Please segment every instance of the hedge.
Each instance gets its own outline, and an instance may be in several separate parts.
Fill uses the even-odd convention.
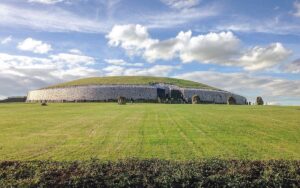
[[[159,160],[158,159],[144,160],[131,159],[129,160],[123,160],[112,162],[103,162],[98,160],[67,162],[39,161],[28,161],[24,162],[18,161],[4,161],[0,162],[0,187],[300,187],[300,161],[287,161],[281,160],[261,161],[223,160],[214,159],[199,161],[194,161],[182,162]]]

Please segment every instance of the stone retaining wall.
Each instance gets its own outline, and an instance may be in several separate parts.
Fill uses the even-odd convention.
[[[191,101],[191,99],[193,95],[197,95],[200,97],[200,101],[207,103],[226,104],[229,97],[231,96],[235,99],[237,104],[246,104],[247,99],[245,97],[228,92],[224,91],[207,90],[193,89],[182,89],[183,96],[187,101]]]
[[[119,96],[122,96],[129,100],[132,99],[136,101],[158,101],[158,95],[157,88],[165,89],[165,93],[169,94],[170,90],[174,89],[174,86],[170,86],[169,89],[165,84],[163,87],[159,85],[148,86],[134,85],[90,85],[88,86],[76,86],[61,88],[57,88],[36,90],[29,92],[27,98],[27,102],[36,102],[40,101],[57,102],[73,102],[96,101],[116,101]],[[224,91],[207,90],[201,89],[196,89],[180,88],[176,87],[175,89],[179,89],[182,93],[185,100],[191,102],[192,95],[198,95],[201,101],[205,103],[209,103],[226,104],[229,97],[233,96],[238,104],[245,104],[247,99],[241,96]]]
[[[157,88],[150,86],[77,86],[73,87],[59,88],[35,90],[28,93],[27,102],[42,101],[63,101],[68,102],[79,101],[77,102],[84,101],[102,101],[117,100],[118,96],[122,96],[128,99],[139,100],[157,100]]]

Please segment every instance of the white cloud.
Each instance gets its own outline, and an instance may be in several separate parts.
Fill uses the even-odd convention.
[[[30,38],[28,38],[18,44],[18,49],[25,51],[29,51],[40,54],[45,54],[52,50],[52,48],[50,44],[45,43],[41,41]]]
[[[54,4],[65,1],[63,0],[28,0],[28,2],[38,3],[45,4]]]
[[[95,62],[94,58],[89,56],[74,54],[64,53],[61,53],[53,55],[50,56],[51,60],[58,63],[58,65],[62,65],[70,67],[75,66],[89,65],[93,65]]]
[[[118,25],[113,27],[112,31],[106,36],[109,40],[109,44],[112,46],[119,46],[124,49],[130,56],[135,55],[142,56],[149,62],[154,62],[158,60],[170,60],[176,58],[180,58],[183,63],[195,62],[217,64],[229,66],[239,66],[249,71],[260,70],[270,68],[281,63],[287,59],[292,52],[284,47],[281,43],[273,43],[266,47],[257,46],[245,52],[241,50],[240,42],[239,38],[229,31],[229,32],[210,33],[201,35],[193,36],[191,31],[185,32],[180,32],[176,37],[165,40],[160,40],[151,38],[146,27],[139,25]]]
[[[279,64],[285,60],[290,56],[291,52],[291,51],[285,48],[284,47],[281,43],[273,43],[266,47],[261,47],[257,46],[253,48],[247,52],[235,62],[233,64],[237,63],[242,66],[247,70],[253,71],[258,70],[260,70],[273,67],[274,66]]]
[[[294,61],[281,67],[284,71],[284,72],[293,73],[300,73],[300,59],[298,59]]]
[[[170,8],[179,9],[185,9],[193,7],[199,4],[200,2],[200,0],[160,0],[168,6],[172,7]]]
[[[0,3],[0,26],[12,28],[24,28],[52,32],[69,32],[102,33],[107,32],[114,24],[139,23],[144,24],[151,28],[168,28],[185,24],[192,21],[204,19],[218,15],[221,11],[219,6],[215,3],[211,3],[201,7],[178,9],[172,9],[167,11],[155,10],[133,12],[120,0],[94,1],[95,7],[86,6],[93,9],[84,15],[80,15],[80,11],[73,12],[65,8],[57,6],[44,6],[43,9],[37,8],[36,6],[20,5],[16,3],[14,5],[7,3]],[[62,2],[70,4],[80,3],[81,4],[86,5],[87,1],[85,0],[76,1],[66,0],[31,0],[37,3],[50,4],[54,4],[58,2]],[[127,15],[122,17],[117,13],[119,9],[122,9],[123,14]],[[194,3],[179,3],[188,5]],[[193,2],[196,0],[187,0]]]
[[[39,9],[34,9],[33,7],[27,8],[23,7],[19,7],[6,4],[0,3],[0,26],[4,27],[23,28],[28,28],[32,29],[45,31],[50,32],[67,32],[71,31],[78,32],[94,33],[105,32],[111,27],[111,23],[109,23],[103,20],[101,22],[94,19],[88,18],[83,17],[58,7],[45,7],[43,10]]]
[[[1,44],[6,44],[12,41],[12,36],[9,36],[7,37],[2,40],[1,39]]]
[[[200,35],[190,38],[187,42],[182,48],[180,52],[180,56],[183,62],[189,62],[196,61],[204,63],[215,63],[224,64],[224,61],[233,55],[237,54],[239,50],[239,46],[240,40],[231,32],[222,32],[218,33],[209,33],[205,35]]]
[[[135,21],[136,23],[140,23],[147,26],[149,28],[170,28],[178,26],[183,25],[183,26],[197,20],[198,21],[205,19],[208,19],[215,16],[219,15],[222,10],[219,6],[214,4],[210,4],[210,5],[198,7],[197,8],[179,9],[170,11],[158,12],[152,12],[148,14],[143,15],[139,20],[139,16]]]
[[[82,52],[78,49],[70,49],[69,52],[73,54],[82,55]]]
[[[149,35],[147,28],[140,25],[116,25],[106,37],[109,39],[109,44],[112,46],[119,46],[126,50],[131,55],[135,54],[139,55],[142,54],[148,61],[152,62],[158,60],[158,59],[169,60],[177,56],[178,53],[183,62],[199,61],[204,63],[223,59],[237,52],[239,45],[239,39],[230,32],[212,33],[205,35],[200,35],[193,37],[191,31],[179,33],[176,38],[172,38],[164,41],[160,41],[157,39],[152,39]]]
[[[148,32],[146,28],[140,25],[136,25],[130,24],[132,25],[115,25],[110,32],[106,36],[109,40],[109,45],[114,46],[120,46],[126,50],[130,55],[137,54],[142,50],[149,47],[152,44],[156,42],[156,41],[150,38]]]
[[[240,94],[245,96],[253,102],[257,96],[262,96],[266,102],[271,101],[279,101],[286,104],[294,104],[292,105],[300,104],[300,80],[290,80],[272,77],[240,73],[223,73],[211,71],[196,71],[182,74],[177,76],[177,77],[185,79],[192,80],[214,86],[222,89]]]
[[[111,66],[105,67],[103,70],[106,72],[105,75],[110,76],[122,75],[129,76],[146,76],[144,75],[153,76],[167,76],[173,71],[181,68],[178,66],[160,65],[155,65],[149,68],[126,68],[122,66],[112,65]]]
[[[105,59],[104,61],[109,64],[120,66],[128,66],[139,67],[143,66],[143,63],[129,63],[122,59]]]
[[[299,1],[295,1],[294,4],[294,6],[296,10],[294,13],[294,16],[299,17],[300,17],[300,2]]]
[[[101,71],[90,67],[86,64],[85,60],[92,62],[94,61],[92,57],[79,57],[80,61],[78,59],[75,65],[71,57],[67,55],[53,55],[52,57],[42,58],[38,58],[26,56],[12,55],[4,53],[0,53],[0,84],[1,86],[0,95],[5,96],[26,95],[27,91],[34,89],[36,89],[57,83],[71,80],[83,77],[97,76],[102,75]]]

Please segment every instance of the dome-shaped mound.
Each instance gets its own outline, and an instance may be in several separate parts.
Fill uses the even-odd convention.
[[[163,84],[167,84],[177,86],[183,88],[193,88],[202,89],[219,90],[215,88],[204,84],[192,81],[180,79],[163,77],[141,76],[112,76],[110,77],[95,77],[80,79],[55,85],[48,87],[47,88],[47,89],[52,88],[59,88],[73,86],[99,85],[146,85]]]
[[[38,102],[36,101],[45,102],[43,101],[52,102],[106,102],[115,101],[121,97],[125,100],[145,102],[155,102],[178,103],[192,103],[192,96],[198,96],[199,100],[198,103],[207,103],[226,104],[229,97],[233,97],[237,104],[246,104],[246,98],[226,91],[220,90],[210,86],[200,83],[186,80],[162,77],[138,76],[115,76],[113,77],[97,77],[81,79],[55,85],[38,90],[30,91],[27,97],[27,102]]]

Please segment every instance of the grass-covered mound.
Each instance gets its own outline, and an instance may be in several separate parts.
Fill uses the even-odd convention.
[[[87,78],[76,80],[69,82],[59,84],[48,87],[46,88],[53,88],[66,87],[73,86],[94,85],[145,85],[151,85],[159,83],[169,84],[174,85],[185,88],[191,88],[208,89],[212,89],[216,90],[216,88],[200,83],[187,80],[171,78],[163,77],[140,76],[139,76],[114,76],[110,77],[97,77]]]
[[[220,160],[210,160],[186,162],[179,162],[151,159],[153,160],[126,160],[115,162],[102,162],[95,160],[80,162],[50,162],[44,161],[22,162],[0,162],[0,187],[300,187],[300,161],[242,161],[232,160],[228,161]]]

